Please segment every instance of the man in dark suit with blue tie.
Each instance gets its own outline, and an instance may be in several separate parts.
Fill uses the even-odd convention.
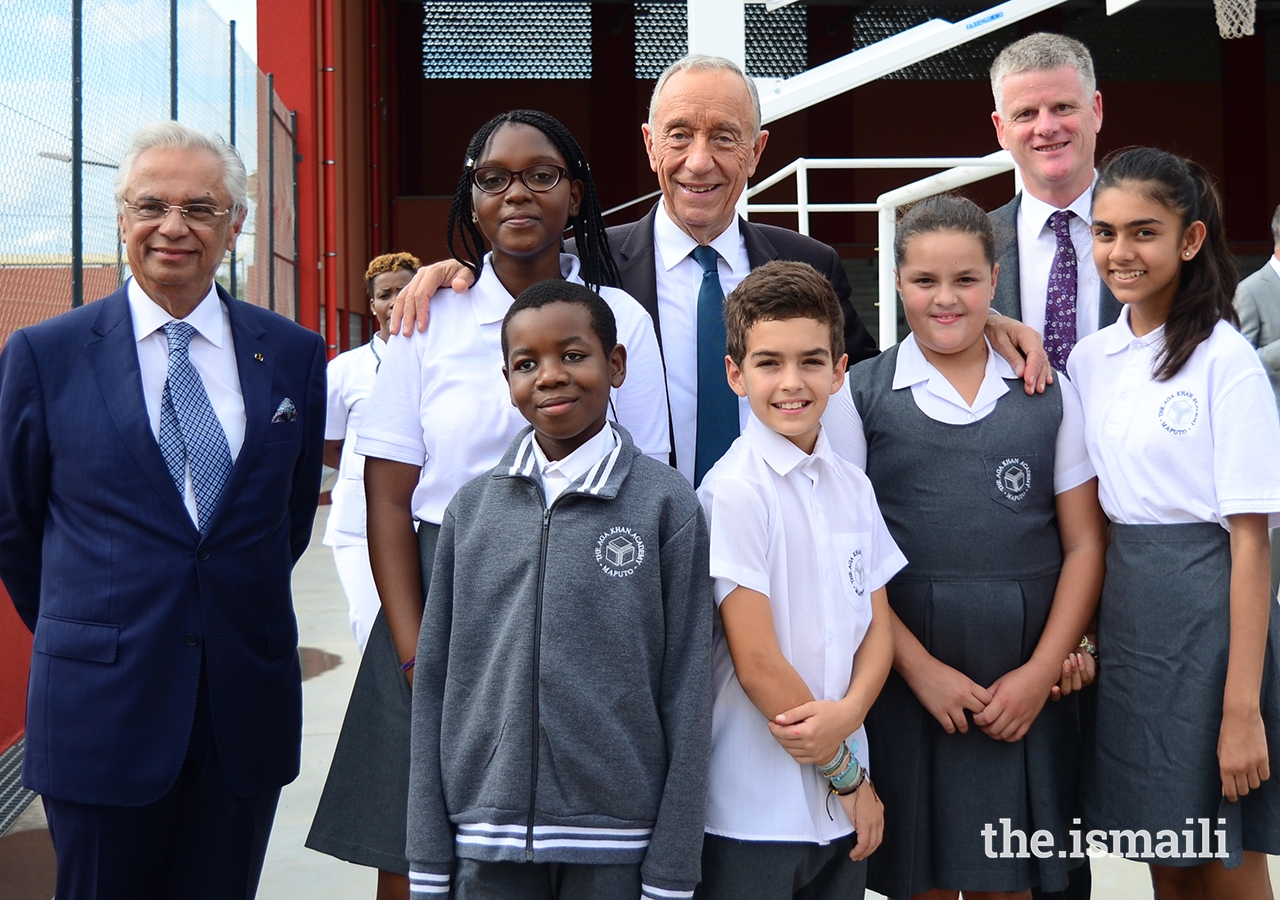
[[[115,183],[120,226],[133,278],[107,298],[12,335],[0,357],[0,574],[21,617],[34,632],[23,783],[42,795],[57,856],[59,900],[90,898],[252,898],[256,890],[280,788],[299,773],[301,685],[290,571],[309,540],[318,495],[323,441],[325,354],[320,337],[271,312],[234,300],[214,282],[214,273],[239,234],[246,213],[246,174],[234,147],[177,123],[165,121],[138,130]]]

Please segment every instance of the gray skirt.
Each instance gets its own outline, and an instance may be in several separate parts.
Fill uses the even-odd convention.
[[[1228,533],[1214,522],[1172,525],[1112,525],[1105,582],[1099,608],[1096,742],[1082,769],[1086,828],[1107,832],[1105,843],[1111,850],[1162,865],[1189,866],[1204,864],[1214,858],[1185,854],[1205,852],[1203,836],[1212,832],[1208,852],[1226,851],[1219,857],[1228,868],[1240,865],[1243,850],[1280,853],[1280,671],[1280,618],[1272,602],[1260,699],[1272,770],[1270,779],[1234,804],[1222,797],[1217,752],[1230,639],[1230,541]],[[1145,832],[1154,854],[1164,830],[1166,845],[1176,837],[1179,857],[1145,855],[1143,837],[1111,839],[1111,830]],[[1191,848],[1182,832],[1193,831]]]
[[[358,671],[328,776],[305,844],[308,848],[360,865],[407,875],[406,830],[410,749],[411,693],[382,610],[378,612]],[[440,526],[421,522],[418,535],[424,597],[428,589]]]

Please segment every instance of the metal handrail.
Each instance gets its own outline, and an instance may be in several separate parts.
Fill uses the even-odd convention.
[[[745,191],[747,200],[794,175],[796,179],[796,203],[756,204],[746,203],[746,213],[796,213],[800,234],[810,234],[810,213],[865,212],[878,213],[878,242],[880,350],[897,344],[897,296],[894,283],[892,250],[896,226],[897,210],[903,205],[1011,170],[1015,172],[1015,191],[1021,187],[1012,156],[1005,149],[982,157],[958,157],[797,159]],[[809,203],[808,171],[835,169],[893,169],[900,170],[941,169],[945,170],[880,195],[874,203]]]

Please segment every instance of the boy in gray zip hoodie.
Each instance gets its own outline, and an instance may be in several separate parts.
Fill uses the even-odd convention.
[[[445,512],[417,651],[413,706],[407,854],[414,897],[501,898],[565,900],[628,896],[665,900],[692,896],[699,874],[710,743],[710,658],[713,610],[706,524],[698,500],[682,475],[638,452],[626,430],[607,421],[610,390],[625,378],[625,357],[610,308],[590,290],[560,280],[533,285],[519,296],[502,322],[503,355],[513,403],[532,425],[512,443],[499,467],[460,488]]]

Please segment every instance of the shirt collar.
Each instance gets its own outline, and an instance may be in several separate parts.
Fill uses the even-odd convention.
[[[1022,212],[1028,222],[1036,225],[1038,231],[1048,227],[1048,221],[1051,215],[1060,209],[1032,195],[1024,189],[1022,196],[1021,206]],[[1089,187],[1065,208],[1073,212],[1086,224],[1091,222],[1091,206],[1093,190],[1097,179],[1097,173],[1095,169],[1094,178]]]
[[[896,390],[912,386],[924,382],[932,382],[935,378],[947,380],[927,359],[912,335],[909,334],[901,343],[896,362],[892,388]],[[1017,377],[1009,362],[994,350],[984,336],[984,341],[987,345],[988,353],[983,385],[993,378],[1004,388],[1004,380]],[[974,408],[978,406],[982,398],[980,389],[979,398],[975,401]],[[1001,395],[1006,391],[999,391]]]
[[[127,295],[136,341],[141,341],[170,322],[179,320],[152,300],[132,276],[127,285]],[[224,334],[221,302],[217,295],[215,283],[211,283],[209,291],[191,313],[181,320],[191,325],[199,334],[216,347],[221,348]]]
[[[482,325],[495,323],[501,321],[515,299],[497,277],[492,265],[492,252],[484,255],[481,274],[472,291],[472,307],[478,324]],[[561,278],[579,284],[583,283],[579,275],[580,263],[576,256],[560,253]]]
[[[616,434],[611,425],[606,422],[604,427],[570,454],[557,461],[549,461],[535,436],[531,446],[538,463],[539,470],[545,477],[548,472],[555,472],[572,483],[581,477],[598,462],[614,450],[618,442]]]
[[[698,245],[696,241],[677,226],[666,212],[664,200],[660,199],[655,217],[654,240],[664,269],[669,271],[686,259]],[[742,242],[739,219],[736,214],[728,227],[709,243],[735,275],[745,276],[745,272],[739,273],[736,268],[739,262],[739,250]]]
[[[1104,351],[1108,355],[1113,355],[1127,349],[1135,343],[1145,347],[1153,347],[1161,345],[1164,339],[1164,328],[1163,324],[1142,337],[1138,337],[1133,333],[1130,320],[1131,308],[1127,305],[1122,305],[1120,315],[1115,325],[1108,329]]]
[[[786,476],[796,469],[805,470],[818,461],[830,464],[833,454],[825,430],[820,426],[817,440],[813,452],[808,455],[788,439],[769,428],[752,414],[748,418],[742,433],[757,449],[768,465],[780,476]]]
[[[1277,277],[1280,277],[1280,258],[1277,258],[1274,254],[1268,260],[1269,264]]]

